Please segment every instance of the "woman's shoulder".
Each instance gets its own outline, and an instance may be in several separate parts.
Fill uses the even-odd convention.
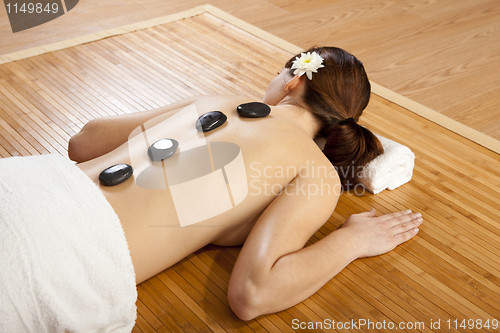
[[[233,103],[238,102],[243,103],[247,102],[256,101],[256,99],[251,97],[240,95],[202,95],[204,96],[200,96],[193,98],[192,97],[193,102],[214,103],[220,103],[229,102]]]
[[[275,164],[287,170],[295,170],[295,174],[290,176],[292,179],[298,176],[309,178],[323,179],[325,183],[338,183],[338,175],[336,169],[325,155],[317,143],[305,134],[295,132],[284,136],[279,136],[270,149],[273,151],[271,159],[275,160]]]

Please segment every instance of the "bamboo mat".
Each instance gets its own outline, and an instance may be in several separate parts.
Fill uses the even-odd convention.
[[[288,310],[246,322],[238,320],[227,305],[227,283],[240,248],[207,246],[168,269],[138,286],[138,320],[133,332],[295,332],[299,323],[310,328],[309,323],[354,322],[368,324],[352,331],[394,331],[390,325],[406,324],[408,331],[468,331],[500,331],[492,327],[500,317],[500,207],[498,203],[500,184],[500,160],[499,155],[377,95],[373,96],[361,122],[373,131],[410,147],[417,157],[413,180],[400,188],[377,195],[344,193],[332,217],[311,239],[311,244],[337,228],[351,214],[375,208],[381,214],[409,208],[423,213],[424,221],[420,233],[412,240],[383,256],[356,260],[309,299]],[[292,54],[207,13],[200,15],[0,65],[0,157],[54,153],[67,156],[67,141],[89,120],[98,117],[153,109],[189,97],[210,94],[244,94],[260,98],[269,82]],[[440,323],[440,330],[430,328]],[[484,329],[478,328],[480,319]]]

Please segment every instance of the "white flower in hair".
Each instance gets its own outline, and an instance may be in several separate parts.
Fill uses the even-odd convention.
[[[302,76],[305,72],[309,80],[312,80],[312,72],[316,73],[318,69],[324,67],[324,65],[322,65],[323,59],[320,55],[315,52],[308,52],[306,53],[301,53],[301,56],[296,58],[293,62],[291,69],[296,69],[294,75]]]

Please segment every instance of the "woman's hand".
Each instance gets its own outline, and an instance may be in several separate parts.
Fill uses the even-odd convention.
[[[402,243],[406,242],[418,233],[418,227],[423,221],[420,213],[413,213],[409,210],[398,212],[377,217],[374,208],[371,211],[352,215],[347,219],[342,228],[350,230],[354,241],[358,244],[359,253],[358,258],[380,255],[389,252]]]

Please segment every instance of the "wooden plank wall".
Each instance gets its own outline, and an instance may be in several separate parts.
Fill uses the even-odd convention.
[[[270,0],[237,1],[229,0],[211,0],[209,3],[245,21],[303,48],[307,48],[313,45],[331,45],[343,47],[356,55],[364,62],[373,81],[470,127],[500,140],[500,2],[496,0],[382,0],[310,0],[306,1]],[[82,0],[71,12],[51,22],[29,30],[12,34],[4,9],[0,6],[0,54],[46,44],[174,13],[205,4],[207,0],[187,0],[183,1],[165,0],[108,0],[104,1]]]
[[[246,322],[239,321],[230,310],[227,301],[227,283],[240,248],[206,247],[138,286],[138,320],[133,332],[294,332],[294,318],[304,323],[329,321],[386,323],[385,331],[390,332],[389,323],[421,326],[413,331],[432,332],[430,324],[440,320],[442,331],[480,332],[477,319],[490,326],[486,331],[499,332],[494,326],[500,318],[500,207],[498,203],[500,184],[500,160],[499,156],[374,94],[361,122],[375,132],[406,145],[416,154],[416,162],[413,181],[393,191],[385,191],[379,195],[344,193],[332,217],[311,239],[309,245],[338,228],[349,215],[374,208],[381,214],[409,208],[422,213],[425,221],[418,236],[390,253],[379,257],[356,260],[309,299],[288,310]],[[246,94],[260,98],[267,84],[291,55],[209,15],[204,15],[11,63],[0,66],[0,157],[53,153],[66,155],[66,141],[89,120],[97,117],[152,109],[187,97],[208,94]],[[373,331],[372,327],[364,326],[351,331]],[[469,330],[469,319],[475,322]]]

